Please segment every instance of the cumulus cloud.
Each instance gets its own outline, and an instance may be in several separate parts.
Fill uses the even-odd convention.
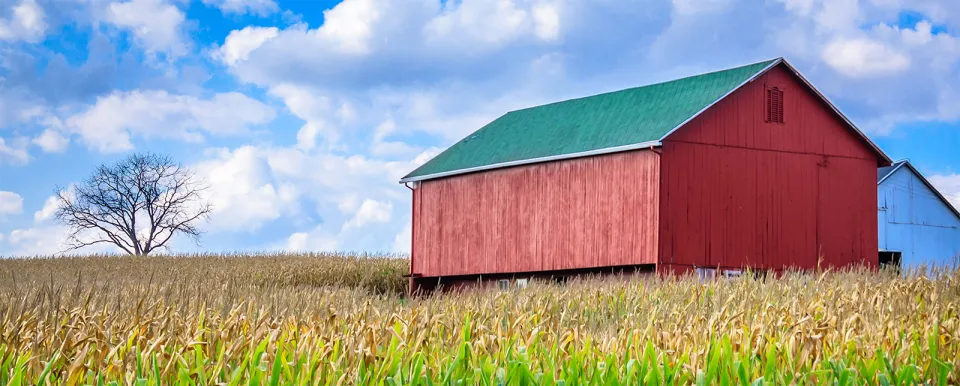
[[[530,5],[512,1],[486,1],[469,0],[461,2],[446,2],[441,13],[427,22],[424,28],[428,42],[470,50],[496,48],[525,36],[533,36],[545,40],[556,40],[560,30],[560,20],[555,6],[544,4]]]
[[[939,174],[930,176],[928,179],[956,208],[960,209],[960,174]]]
[[[23,198],[19,195],[13,192],[5,191],[0,191],[0,219],[3,219],[7,215],[13,215],[21,213],[23,209]]]
[[[294,251],[334,251],[338,249],[339,243],[336,237],[325,233],[321,230],[315,230],[312,232],[297,232],[289,236],[285,244],[280,245],[279,249]]]
[[[17,228],[5,234],[0,233],[0,241],[2,256],[51,256],[69,254],[116,253],[120,250],[114,246],[103,244],[94,245],[72,250],[66,248],[70,230],[60,225],[46,222],[29,227]]]
[[[213,6],[218,8],[225,14],[239,15],[252,14],[262,16],[268,16],[278,11],[279,8],[275,1],[271,0],[203,0],[203,3],[209,6]]]
[[[370,153],[376,156],[408,156],[416,153],[420,149],[405,142],[401,141],[395,141],[389,139],[391,135],[397,132],[397,127],[394,120],[388,118],[375,127],[370,149]]]
[[[0,229],[0,256],[44,256],[59,255],[65,253],[94,253],[117,252],[118,248],[107,245],[97,245],[84,247],[76,250],[67,250],[66,247],[69,234],[68,228],[53,221],[57,205],[55,196],[47,197],[41,209],[34,213],[34,221],[28,225],[23,224],[5,232]],[[9,197],[8,192],[0,192],[0,220],[2,220],[5,197]],[[93,234],[82,234],[79,236],[85,240],[92,240]],[[16,210],[14,214],[23,212],[21,198]]]
[[[18,143],[23,141],[14,141],[14,143],[9,143],[2,137],[0,137],[0,165],[5,164],[26,164],[30,159],[30,157],[26,150],[25,146]]]
[[[47,28],[45,20],[45,13],[42,7],[39,6],[35,0],[20,0],[11,7],[9,17],[3,17],[0,12],[0,41],[24,41],[30,43],[36,43],[42,39]]]
[[[63,252],[63,247],[68,235],[68,231],[64,228],[54,225],[43,225],[43,226],[13,229],[7,234],[3,236],[2,241],[6,245],[3,249],[3,254],[7,256],[48,256],[58,254]]]
[[[362,54],[370,51],[369,40],[373,34],[373,24],[380,19],[382,14],[376,0],[347,0],[338,4],[332,9],[324,11],[324,24],[312,33],[321,40],[326,42],[341,52],[349,54]]]
[[[535,57],[556,47],[555,42],[564,32],[563,16],[567,13],[560,1],[491,1],[469,0],[440,3],[434,0],[347,0],[324,12],[324,23],[314,29],[300,23],[279,31],[276,37],[261,44],[247,60],[235,63],[233,70],[243,81],[269,87],[286,83],[297,83],[326,88],[363,84],[373,86],[425,78],[443,78],[448,74],[469,75],[461,70],[472,69],[485,72],[488,65],[505,68],[522,64],[487,55],[509,50],[508,56]],[[268,59],[282,57],[282,61]]]
[[[731,0],[673,0],[672,3],[675,10],[678,14],[715,13],[727,7],[731,2]]]
[[[266,247],[293,250],[341,248],[363,250],[393,250],[393,236],[402,230],[403,225],[394,222],[396,208],[407,205],[410,193],[396,181],[416,166],[413,161],[386,161],[358,154],[342,155],[323,149],[305,150],[294,147],[245,146],[235,149],[219,149],[210,151],[206,159],[193,166],[210,186],[209,192],[214,210],[206,227],[211,234],[245,233],[269,228],[278,221],[295,225],[292,232]]]
[[[283,101],[290,113],[304,121],[303,126],[297,131],[297,146],[301,149],[308,150],[316,147],[318,138],[331,145],[339,140],[338,130],[330,120],[336,115],[334,104],[329,98],[312,88],[290,84],[279,84],[269,89],[269,93]]]
[[[133,36],[136,43],[141,46],[146,53],[156,59],[163,57],[169,60],[178,58],[186,54],[190,46],[184,35],[182,28],[186,18],[184,12],[174,5],[164,0],[131,0],[124,2],[113,2],[107,6],[105,21],[127,31]]]
[[[58,130],[49,128],[44,130],[41,134],[32,140],[32,142],[46,152],[56,153],[60,153],[64,152],[69,144],[69,139],[61,134]]]
[[[107,96],[99,98],[93,106],[68,118],[65,122],[66,128],[78,134],[83,142],[92,148],[102,152],[115,152],[133,149],[131,136],[140,136],[151,138],[169,138],[200,142],[206,135],[235,135],[247,133],[250,126],[263,124],[273,120],[275,113],[273,109],[261,102],[236,92],[219,93],[207,99],[186,95],[176,95],[161,91],[137,91],[115,92]]]
[[[231,66],[236,64],[238,61],[246,59],[250,52],[254,50],[268,40],[274,38],[278,35],[278,28],[274,27],[261,27],[249,26],[239,30],[231,31],[226,38],[223,45],[219,48],[218,57],[226,64]]]
[[[412,224],[408,223],[394,238],[393,251],[403,253],[410,253],[412,248]]]
[[[226,150],[215,151],[215,158],[201,162],[195,166],[197,172],[209,185],[210,189],[206,192],[213,208],[209,228],[214,231],[239,231],[248,232],[257,230],[266,223],[284,216],[292,215],[299,210],[299,201],[301,193],[293,183],[276,181],[273,177],[269,165],[256,148],[249,146],[245,146],[232,151]]]
[[[858,78],[894,75],[909,69],[911,60],[904,54],[895,50],[880,42],[864,38],[847,39],[839,38],[832,41],[825,46],[822,55],[822,59],[833,68],[845,75]]]
[[[541,39],[547,41],[557,40],[560,34],[561,28],[560,12],[557,6],[552,4],[540,4],[533,7],[532,12],[534,22],[535,34]]]
[[[49,196],[45,201],[41,209],[34,213],[34,221],[38,223],[44,222],[53,218],[56,212],[59,207],[59,199],[55,196]],[[70,195],[73,196],[72,189]]]
[[[346,222],[343,227],[344,229],[359,228],[372,223],[386,223],[390,221],[393,208],[391,203],[367,199],[362,203],[352,219]]]

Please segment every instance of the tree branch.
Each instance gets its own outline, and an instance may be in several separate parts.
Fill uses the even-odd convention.
[[[58,204],[57,219],[71,229],[67,239],[71,250],[100,244],[109,243],[131,255],[145,255],[159,248],[163,248],[175,235],[182,234],[198,239],[201,233],[194,224],[210,215],[211,207],[202,194],[207,188],[190,170],[176,163],[170,157],[153,154],[135,154],[111,166],[101,166],[84,182],[69,189],[58,189],[56,193]]]

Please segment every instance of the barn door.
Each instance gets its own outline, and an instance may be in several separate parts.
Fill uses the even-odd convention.
[[[871,218],[862,211],[865,201],[864,193],[854,177],[861,172],[863,160],[824,156],[818,163],[818,206],[817,227],[818,255],[824,268],[832,266],[842,266],[860,262],[865,242],[864,221]],[[877,227],[874,222],[870,221],[872,227]],[[876,193],[869,193],[875,197]],[[871,212],[877,209],[872,207]]]

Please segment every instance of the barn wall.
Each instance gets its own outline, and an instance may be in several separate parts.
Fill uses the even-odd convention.
[[[941,266],[956,264],[960,254],[960,220],[940,198],[916,175],[907,166],[903,166],[883,181],[878,188],[878,219],[880,235],[879,244],[881,250],[902,252],[901,264],[905,267],[916,267],[924,264]]]
[[[663,141],[660,248],[662,271],[681,272],[695,266],[712,267],[749,267],[778,270],[791,267],[815,268],[821,255],[825,266],[837,266],[855,263],[877,264],[875,192],[877,158],[862,141],[788,70],[781,65],[735,92]],[[776,86],[785,91],[784,124],[765,123],[765,94],[767,86]]]
[[[542,271],[648,264],[656,263],[659,201],[659,156],[650,149],[494,170],[423,182],[414,192],[413,253],[412,274],[426,277]]]

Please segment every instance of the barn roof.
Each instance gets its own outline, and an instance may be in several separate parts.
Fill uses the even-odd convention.
[[[877,176],[878,180],[878,184],[879,184],[895,171],[905,164],[908,161],[904,160],[900,160],[895,162],[889,166],[879,167]]]
[[[553,103],[509,112],[459,141],[403,178],[401,182],[419,181],[484,170],[660,146],[660,141],[717,102],[778,64],[783,63],[796,72],[782,57],[748,65],[656,84]],[[889,162],[888,158],[807,81],[797,73],[799,77],[853,128],[881,158]]]

